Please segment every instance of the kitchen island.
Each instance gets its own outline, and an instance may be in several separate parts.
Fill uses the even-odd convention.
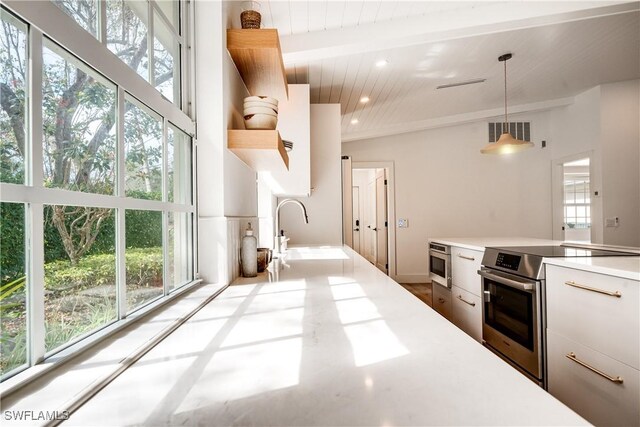
[[[238,280],[74,414],[66,425],[155,425],[585,425],[586,421],[491,353],[347,247],[290,248],[286,257],[271,264],[269,273]]]

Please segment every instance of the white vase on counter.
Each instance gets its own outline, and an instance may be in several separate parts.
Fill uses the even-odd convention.
[[[242,239],[241,248],[241,253],[242,273],[243,277],[257,277],[257,239],[253,234],[253,230],[250,222],[246,230],[245,235]]]

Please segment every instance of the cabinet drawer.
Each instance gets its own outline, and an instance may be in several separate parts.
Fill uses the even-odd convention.
[[[637,370],[555,333],[548,330],[548,389],[550,393],[596,426],[640,426],[640,388],[640,371]],[[572,360],[566,356],[572,353],[580,361],[612,377],[622,377],[622,384],[615,383]]]
[[[432,288],[433,302],[433,308],[444,317],[450,321],[452,317],[452,309],[451,292],[449,289],[442,286],[438,284],[434,283]]]
[[[635,368],[640,370],[640,282],[551,265],[546,265],[547,328]],[[617,297],[594,291],[619,292],[621,296]],[[575,286],[585,286],[593,290],[580,288]]]
[[[482,343],[482,312],[481,299],[467,291],[454,285],[451,290],[452,304],[452,313],[453,323],[477,341]]]
[[[452,271],[452,284],[464,289],[477,296],[481,296],[481,282],[480,277],[477,273],[481,266],[483,252],[456,247],[451,247]]]

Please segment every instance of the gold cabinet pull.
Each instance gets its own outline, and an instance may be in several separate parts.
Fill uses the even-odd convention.
[[[457,298],[463,302],[473,307],[475,307],[475,302],[470,302],[466,300],[461,296],[463,295],[458,295]]]
[[[619,298],[623,295],[618,291],[612,292],[591,287],[579,284],[573,281],[565,281],[565,285],[566,285],[598,293],[615,297]]]
[[[439,303],[441,303],[441,304],[446,302],[446,300],[440,297],[438,299]]]
[[[467,256],[460,254],[462,253],[458,253],[458,257],[464,259],[472,261],[475,261],[475,259],[476,258]]]
[[[623,384],[623,378],[619,376],[614,377],[607,374],[591,366],[580,360],[576,357],[575,353],[571,352],[566,355],[567,358],[577,363],[582,366],[614,383],[619,384]]]

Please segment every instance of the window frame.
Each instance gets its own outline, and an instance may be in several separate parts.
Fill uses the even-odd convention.
[[[60,360],[104,337],[150,310],[165,303],[170,295],[177,296],[198,282],[196,175],[197,143],[195,135],[195,121],[180,108],[190,106],[191,74],[186,73],[187,63],[188,19],[192,14],[193,5],[185,1],[180,4],[181,45],[180,56],[181,90],[180,105],[176,105],[164,98],[160,93],[106,47],[104,20],[106,3],[99,1],[99,36],[105,43],[97,39],[49,0],[37,2],[18,0],[3,0],[2,8],[26,24],[28,69],[25,81],[27,96],[25,170],[25,184],[0,183],[1,198],[3,202],[23,203],[25,207],[25,229],[29,243],[25,255],[27,279],[27,364],[1,376],[2,381],[54,355],[56,360]],[[116,178],[114,194],[87,193],[59,188],[44,187],[42,111],[43,50],[45,39],[62,49],[74,59],[98,74],[116,87]],[[116,275],[117,321],[71,341],[49,352],[45,351],[44,244],[44,205],[94,206],[114,209],[116,217]],[[161,211],[163,220],[163,294],[158,298],[127,313],[126,305],[125,234],[125,213],[127,209]],[[125,196],[124,117],[125,96],[129,100],[133,99],[159,116],[162,129],[162,200],[137,199]],[[183,203],[169,202],[167,196],[167,131],[169,123],[190,137],[191,170],[190,201]],[[190,246],[192,280],[186,284],[171,284],[167,283],[168,239],[167,235],[168,216],[174,212],[186,213],[190,219],[189,235],[186,244]],[[172,27],[157,4],[149,3],[150,12],[161,14],[167,26]]]

